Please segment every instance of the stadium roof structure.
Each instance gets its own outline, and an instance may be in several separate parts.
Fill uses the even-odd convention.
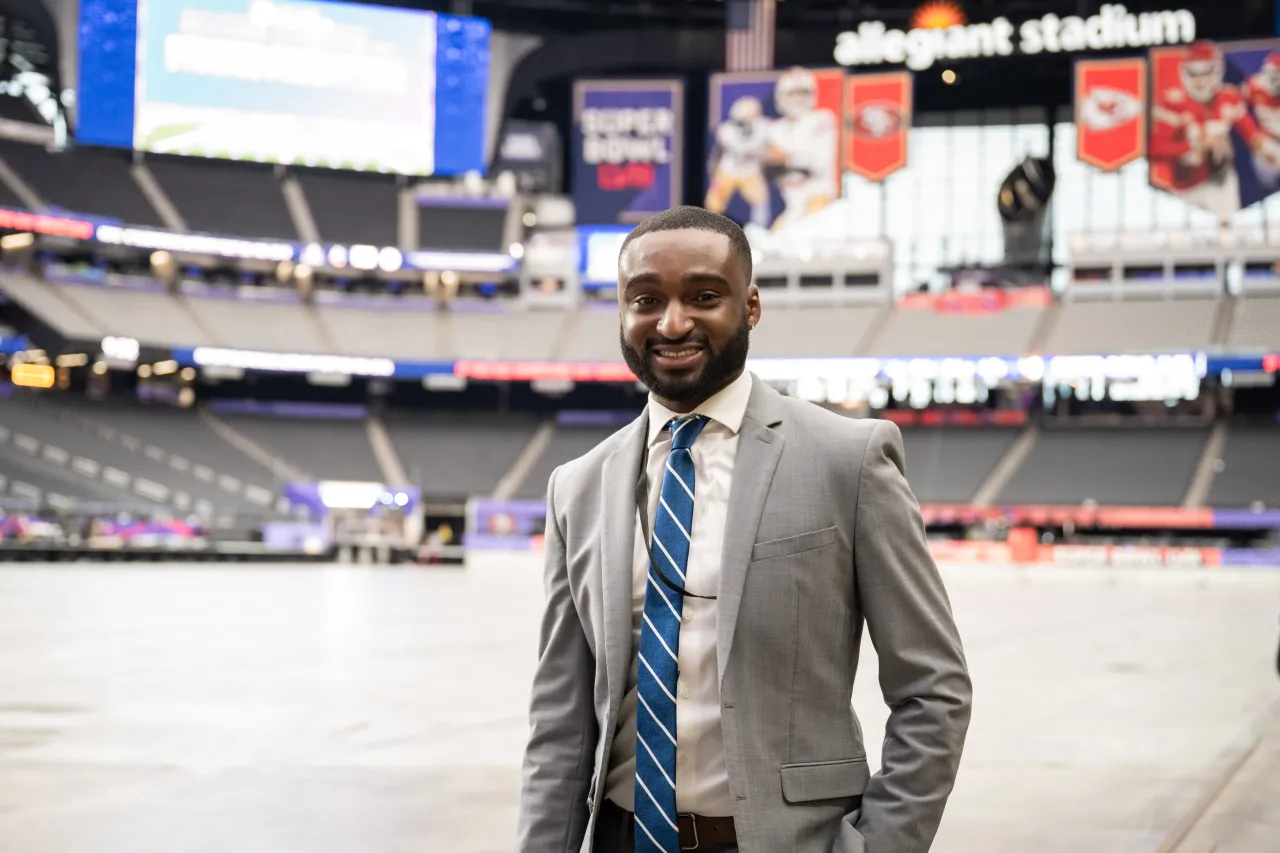
[[[492,21],[496,29],[560,35],[629,28],[719,29],[723,27],[725,0],[378,0],[383,5],[395,5],[482,16]],[[777,24],[779,29],[829,29],[833,26],[855,26],[865,20],[880,20],[892,25],[906,25],[924,0],[777,0]],[[1203,0],[1114,0],[1134,12],[1186,8],[1207,20],[1211,13],[1219,26],[1240,33],[1271,26],[1276,16],[1273,0],[1238,0],[1232,3]],[[1072,15],[1093,13],[1101,3],[1094,0],[1083,3],[1073,0],[962,0],[959,4],[970,20],[983,21],[1002,15],[1017,20],[1049,14]]]

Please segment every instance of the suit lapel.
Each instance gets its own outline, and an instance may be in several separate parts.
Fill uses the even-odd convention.
[[[740,434],[728,507],[718,597],[717,663],[719,682],[723,681],[733,639],[750,557],[771,482],[784,446],[784,435],[774,428],[781,423],[782,408],[779,394],[758,378],[753,378],[753,386]]]
[[[633,554],[636,518],[636,508],[634,490],[648,428],[647,410],[626,430],[619,448],[606,459],[601,472],[602,508],[602,583],[606,671],[612,709],[620,702],[628,679],[632,641]]]

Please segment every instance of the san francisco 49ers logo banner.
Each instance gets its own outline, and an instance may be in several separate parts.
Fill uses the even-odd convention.
[[[909,71],[878,74],[854,75],[847,77],[845,87],[845,163],[848,170],[871,181],[881,181],[908,164],[908,136],[912,121],[913,99],[913,76]]]
[[[1078,61],[1075,65],[1075,111],[1078,159],[1101,170],[1112,172],[1143,156],[1146,152],[1147,64],[1144,58]]]

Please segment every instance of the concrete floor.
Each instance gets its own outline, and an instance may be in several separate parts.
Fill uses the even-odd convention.
[[[533,558],[489,555],[468,570],[218,566],[0,567],[0,853],[336,853],[510,850],[528,691],[541,595],[538,562]],[[961,774],[934,850],[938,853],[1171,853],[1175,834],[1189,853],[1276,853],[1275,803],[1280,801],[1280,738],[1255,744],[1280,696],[1274,662],[1280,615],[1280,572],[963,569],[946,572],[975,680],[975,713]],[[870,743],[881,736],[884,716],[870,659],[855,697]]]

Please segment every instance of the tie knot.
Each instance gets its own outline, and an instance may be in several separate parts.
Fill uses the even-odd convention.
[[[705,416],[698,415],[671,420],[668,425],[673,437],[673,449],[689,449],[702,431],[708,420]]]

